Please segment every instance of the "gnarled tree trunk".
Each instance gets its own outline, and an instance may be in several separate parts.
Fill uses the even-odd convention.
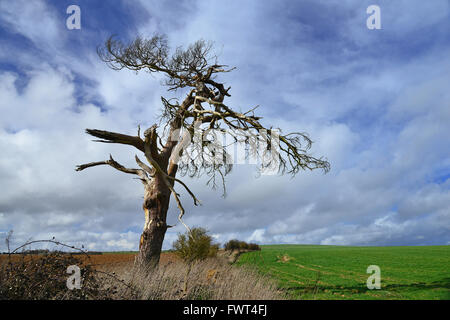
[[[161,179],[155,178],[150,184],[146,186],[143,207],[145,214],[145,223],[143,231],[140,238],[139,249],[139,253],[134,264],[141,266],[148,268],[155,268],[159,263],[161,250],[165,234],[168,227],[166,221],[170,197],[170,191]]]

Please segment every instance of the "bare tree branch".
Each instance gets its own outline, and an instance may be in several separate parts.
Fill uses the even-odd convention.
[[[114,160],[110,154],[110,159],[105,161],[93,162],[85,164],[79,165],[76,167],[76,171],[81,171],[87,168],[88,168],[101,165],[109,165],[114,168],[120,171],[125,173],[138,175],[143,183],[146,184],[150,183],[151,181],[149,177],[144,170],[138,169],[130,169],[123,166]]]
[[[142,139],[138,136],[131,136],[123,134],[112,132],[94,129],[86,129],[86,133],[95,137],[102,139],[103,140],[94,140],[95,142],[110,143],[114,143],[131,145],[135,147],[140,151],[144,152],[144,143]]]

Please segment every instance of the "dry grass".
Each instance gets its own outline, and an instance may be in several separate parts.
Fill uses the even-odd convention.
[[[281,256],[277,256],[277,262],[285,263],[288,262],[293,259],[293,258],[288,255],[289,254],[285,254]]]
[[[147,272],[140,270],[132,270],[127,273],[117,274],[120,277],[134,288],[133,292],[128,298],[134,299],[155,300],[159,299],[166,300],[177,300],[181,299],[192,300],[273,300],[279,300],[286,299],[285,295],[278,290],[275,282],[268,278],[257,273],[253,270],[246,267],[240,267],[229,265],[224,259],[218,258],[210,258],[193,264],[187,277],[187,290],[184,291],[188,265],[180,261],[172,262],[161,266],[156,270],[151,272]]]

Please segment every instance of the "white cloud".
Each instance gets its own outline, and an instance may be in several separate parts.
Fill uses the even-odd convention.
[[[63,31],[65,27],[65,19],[58,19],[58,15],[52,7],[42,0],[31,1],[21,0],[14,1],[4,1],[0,2],[0,22],[15,32],[24,36],[33,42],[37,47],[42,48],[53,49],[61,46],[63,41],[64,35]]]
[[[121,239],[119,240],[111,240],[107,241],[107,245],[115,249],[118,248],[120,251],[120,249],[125,250],[133,250],[135,247],[136,246],[135,241],[129,241],[126,239]]]
[[[264,242],[265,238],[264,236],[265,232],[265,229],[256,229],[247,240],[249,242]]]

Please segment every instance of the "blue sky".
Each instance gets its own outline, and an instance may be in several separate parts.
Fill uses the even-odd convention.
[[[450,42],[449,1],[227,1],[226,5],[217,1],[100,1],[0,0],[0,190],[0,236],[13,228],[17,245],[27,239],[52,238],[98,250],[135,250],[144,221],[141,205],[143,188],[137,181],[110,168],[96,168],[78,173],[73,170],[77,164],[105,159],[110,152],[119,162],[132,166],[134,151],[124,146],[94,144],[84,133],[84,128],[95,128],[134,134],[139,124],[143,127],[155,124],[160,108],[160,96],[182,98],[183,92],[169,93],[160,84],[161,76],[108,69],[96,54],[96,48],[112,33],[127,42],[137,35],[150,36],[156,32],[167,34],[171,47],[185,46],[199,39],[213,40],[220,63],[238,68],[220,79],[232,87],[227,103],[238,110],[260,105],[258,112],[264,117],[263,124],[281,127],[285,131],[307,131],[314,142],[312,154],[327,157],[331,164],[331,173],[301,172],[293,179],[283,176],[255,176],[255,167],[238,164],[227,180],[228,197],[206,187],[204,180],[186,180],[203,202],[201,207],[191,207],[188,196],[182,194],[186,209],[186,224],[208,228],[220,243],[235,238],[262,243],[303,243],[349,245],[417,245],[450,244],[450,89]],[[68,30],[66,9],[71,3],[81,7],[81,30]],[[374,3],[381,8],[381,30],[368,30],[366,8]],[[168,249],[183,227],[176,223],[177,206],[170,207],[168,224],[177,224],[167,234],[164,247]]]

